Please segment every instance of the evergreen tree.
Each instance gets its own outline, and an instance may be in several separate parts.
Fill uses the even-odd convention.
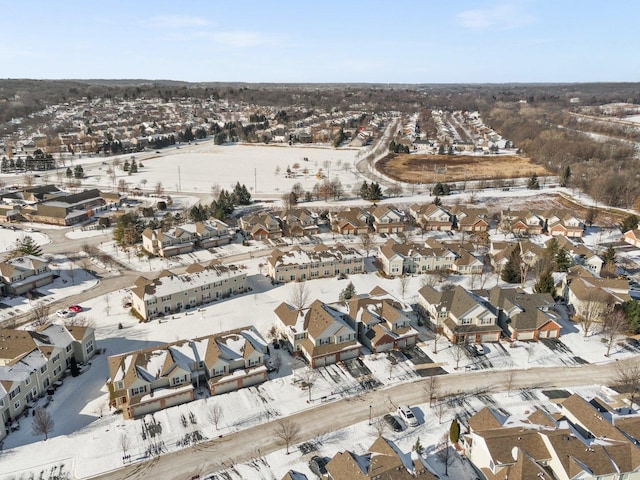
[[[611,246],[609,246],[602,255],[602,260],[603,260],[605,264],[615,264],[616,260],[616,254],[614,248]]]
[[[76,165],[74,168],[73,174],[74,178],[82,178],[84,177],[84,173],[83,168],[81,165]]]
[[[80,371],[75,356],[70,357],[70,362],[69,366],[72,377],[77,377],[80,373]]]
[[[527,189],[531,189],[536,190],[540,188],[539,182],[538,180],[537,175],[534,171],[529,179],[527,185]]]
[[[560,176],[560,186],[563,187],[567,187],[568,183],[571,176],[571,169],[569,165],[567,165],[564,170]]]
[[[620,226],[621,230],[623,233],[638,228],[639,219],[636,215],[632,214],[630,214],[624,218]]]
[[[451,443],[455,445],[456,444],[458,443],[460,436],[460,425],[456,418],[454,418],[451,423],[450,427],[449,436]]]
[[[355,288],[352,282],[349,282],[349,283],[345,289],[341,291],[341,292],[339,296],[340,301],[348,300],[352,298],[355,294],[356,293]]]
[[[224,220],[233,212],[234,206],[231,195],[224,189],[219,192],[218,199],[213,201],[210,208],[211,216],[217,219]]]
[[[538,280],[534,286],[534,292],[539,293],[549,293],[553,294],[555,291],[555,287],[551,269],[548,269],[543,272]]]
[[[441,144],[438,149],[438,155],[443,155],[445,154],[445,150],[444,145]]]
[[[370,186],[370,192],[368,200],[372,201],[376,201],[381,199],[382,197],[382,191],[380,185],[376,182],[372,182]]]
[[[521,283],[521,272],[520,265],[522,261],[520,254],[520,247],[518,244],[511,252],[507,262],[503,268],[501,274],[501,278],[504,282],[509,283]]]
[[[196,205],[190,209],[189,214],[191,221],[196,222],[200,222],[204,221],[208,219],[208,209],[204,206]]]
[[[439,196],[436,196],[433,201],[433,204],[437,206],[441,206],[442,205],[442,201]]]
[[[130,212],[118,217],[113,233],[113,237],[115,241],[119,246],[123,247],[136,244],[141,240],[141,234],[145,226],[143,222],[141,222],[137,214]]]
[[[571,259],[566,249],[563,247],[558,250],[554,259],[555,264],[558,271],[562,272],[566,272],[572,264]]]
[[[40,256],[42,255],[42,249],[35,241],[31,236],[25,236],[24,238],[16,240],[14,247],[12,251],[12,256],[16,257],[25,255]]]
[[[131,163],[130,170],[130,172],[131,174],[139,172],[138,171],[138,166],[134,158]]]
[[[360,197],[363,199],[368,199],[369,193],[370,191],[369,186],[366,180],[362,183],[360,190]]]
[[[232,195],[232,200],[235,205],[247,205],[251,204],[251,195],[248,190],[246,186],[237,182],[234,188]]]
[[[67,178],[71,178],[73,176],[73,172],[71,168],[69,167],[67,167],[66,172],[66,176]]]

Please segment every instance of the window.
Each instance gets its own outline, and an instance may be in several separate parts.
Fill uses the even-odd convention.
[[[66,346],[65,351],[67,353],[69,353],[71,351],[72,347],[72,345],[70,344]]]
[[[59,374],[61,371],[62,367],[60,366],[59,366],[54,369],[53,374],[54,376]]]
[[[30,376],[28,376],[25,381],[25,385],[29,385],[31,383],[31,379]]]
[[[461,324],[464,325],[468,325],[472,324],[472,319],[470,318],[463,318]]]
[[[44,365],[40,368],[40,372],[43,373],[45,373],[47,370],[47,366],[46,364]]]
[[[14,409],[17,410],[21,407],[20,401],[18,401],[14,403]]]
[[[94,344],[92,340],[90,340],[87,344],[86,349],[86,353],[89,354],[93,352],[94,348]]]
[[[17,396],[20,392],[20,387],[18,386],[13,390],[9,392],[9,399],[12,399]]]
[[[169,295],[161,297],[161,301],[165,302],[166,301],[170,301],[171,297],[172,296]]]
[[[54,356],[52,360],[53,363],[57,363],[58,362],[60,358],[60,354],[58,354]]]
[[[146,385],[142,385],[144,386],[136,387],[131,389],[131,395],[133,396],[147,392],[146,391]]]

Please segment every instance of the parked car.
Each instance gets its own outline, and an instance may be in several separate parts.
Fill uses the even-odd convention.
[[[56,310],[56,315],[62,318],[66,318],[70,316],[71,314],[72,313],[68,310],[58,310],[57,312]]]
[[[485,347],[481,344],[474,344],[469,347],[474,355],[479,356],[485,355],[488,351],[486,347]]]
[[[83,308],[79,305],[72,305],[68,307],[68,310],[74,313],[79,313],[83,311]]]
[[[410,408],[406,405],[399,405],[397,408],[397,413],[408,426],[414,427],[418,425],[417,419]]]
[[[326,465],[328,462],[326,458],[318,456],[313,456],[309,462],[309,467],[311,471],[315,474],[320,477],[327,474]]]
[[[390,414],[386,414],[383,418],[384,420],[388,425],[394,432],[399,432],[403,430],[402,426],[398,420],[394,416]]]

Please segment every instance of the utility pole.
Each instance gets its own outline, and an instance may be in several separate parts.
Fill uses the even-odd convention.
[[[182,191],[181,190],[181,177],[180,166],[178,166],[178,192]]]
[[[258,192],[257,191],[257,168],[254,168],[254,193]]]

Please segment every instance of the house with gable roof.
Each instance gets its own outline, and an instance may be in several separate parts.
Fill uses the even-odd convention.
[[[311,250],[305,250],[297,245],[285,252],[275,248],[267,259],[268,273],[271,278],[278,282],[303,281],[312,279],[334,277],[334,276],[364,273],[364,258],[358,250],[343,245],[339,243],[334,246],[329,246],[322,244],[315,245]]]
[[[460,286],[456,286],[450,291],[439,291],[427,284],[418,291],[418,302],[428,313],[433,328],[441,328],[445,336],[454,344],[482,342],[498,342],[503,331],[498,324],[498,318],[484,299]]]
[[[263,363],[267,347],[264,341],[252,326],[189,340],[183,340],[108,357],[108,362],[110,377],[108,383],[111,407],[122,410],[124,418],[134,418],[166,408],[194,400],[194,390],[200,383],[208,385],[211,395],[221,394],[261,383],[267,379],[266,368]]]
[[[276,215],[270,212],[263,212],[256,214],[251,214],[245,215],[239,218],[239,226],[245,233],[250,235],[255,240],[265,240],[281,238],[283,234],[281,222]]]
[[[406,455],[398,449],[394,443],[380,435],[364,454],[358,454],[348,450],[336,453],[326,465],[328,480],[356,480],[360,479],[383,480],[411,480],[415,479],[434,480],[438,478],[426,468],[418,456],[408,459]]]
[[[299,237],[317,235],[319,231],[318,222],[318,215],[305,208],[294,208],[279,213],[278,216],[282,222],[284,235],[291,237]]]
[[[373,227],[376,233],[380,234],[383,233],[387,234],[404,232],[405,228],[404,221],[404,215],[396,209],[386,205],[379,205],[370,212],[373,218]]]
[[[640,229],[632,229],[634,230],[629,230],[623,234],[623,238],[625,242],[635,247],[640,247]]]
[[[43,258],[30,255],[25,255],[10,259],[0,263],[0,278],[4,292],[14,295],[20,295],[53,282],[53,273],[49,268],[49,262]]]
[[[331,304],[331,306],[344,313],[344,320],[355,330],[358,341],[374,353],[382,352],[394,349],[401,349],[414,346],[417,342],[418,332],[411,327],[409,315],[412,311],[411,307],[401,302],[392,295],[380,287],[376,287],[367,294],[361,295],[339,303]]]
[[[453,229],[454,215],[444,207],[432,203],[428,204],[415,204],[410,207],[409,213],[423,230],[442,231],[449,231]]]
[[[361,235],[369,232],[373,221],[373,219],[369,212],[360,208],[355,207],[350,209],[330,212],[329,217],[331,228],[333,232],[345,235]]]
[[[591,272],[597,275],[600,275],[604,262],[602,258],[591,250],[583,243],[575,243],[567,237],[559,235],[554,237],[557,243],[559,248],[564,248],[575,265],[582,265],[588,269]],[[548,246],[553,239],[551,239],[544,244]]]
[[[549,293],[527,293],[519,288],[503,288],[496,286],[488,290],[478,290],[473,292],[486,299],[498,318],[498,322],[511,339],[524,341],[529,340],[537,340],[541,338],[560,338],[561,327],[560,320],[553,310],[555,302]]]
[[[587,312],[596,308],[603,311],[612,309],[631,299],[629,292],[629,285],[627,280],[614,278],[603,278],[596,275],[587,268],[581,265],[576,265],[568,269],[569,271],[563,280],[562,288],[564,297],[568,304],[572,306],[576,314],[583,315]]]
[[[360,353],[360,345],[356,338],[356,331],[345,321],[343,313],[332,306],[325,304],[319,300],[315,300],[309,307],[299,311],[294,307],[284,302],[279,305],[274,311],[278,322],[278,328],[286,342],[288,350],[294,354],[302,357],[313,368],[319,367],[358,357]]]

